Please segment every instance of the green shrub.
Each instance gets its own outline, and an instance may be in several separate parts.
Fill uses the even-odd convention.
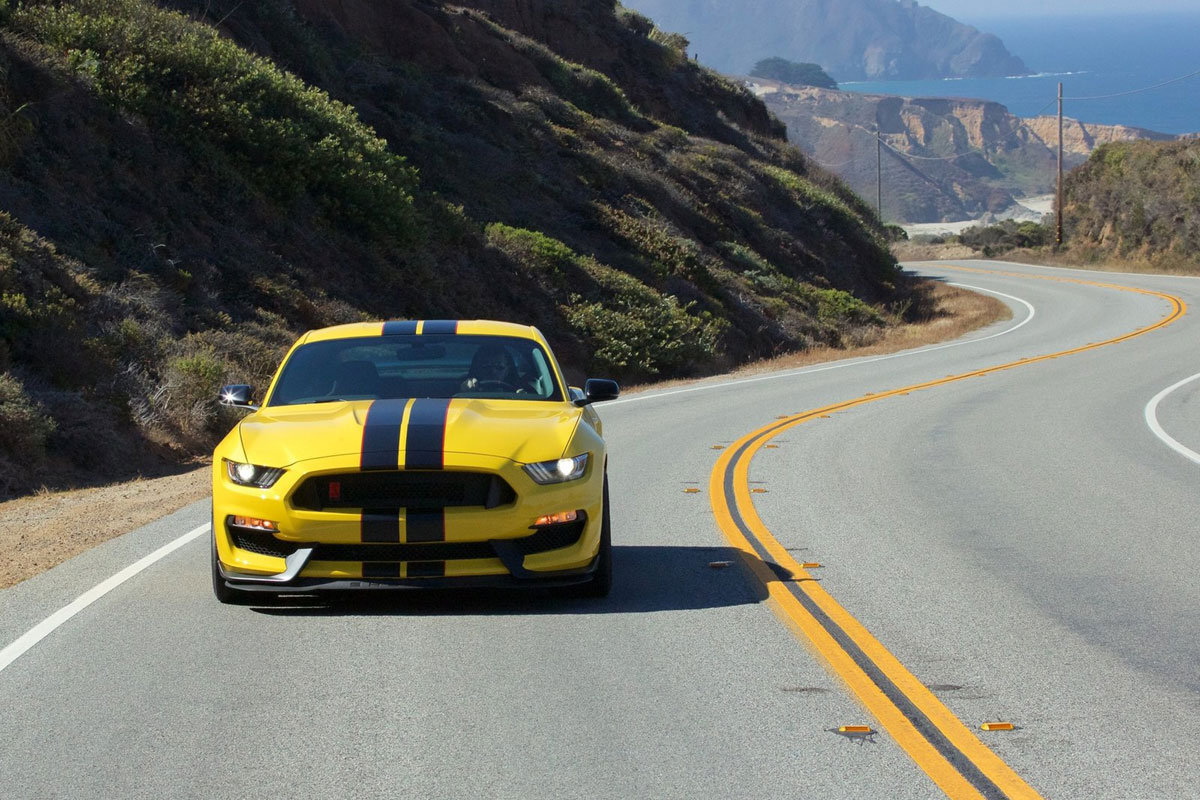
[[[661,279],[670,276],[686,277],[699,285],[711,284],[711,277],[706,268],[701,248],[697,242],[672,230],[670,225],[660,218],[636,216],[606,205],[600,205],[597,209],[599,215],[615,236],[636,252],[642,254],[656,276]]]
[[[211,428],[217,417],[218,407],[215,401],[220,388],[225,382],[227,364],[210,348],[202,345],[197,348],[191,337],[180,345],[186,353],[168,361],[162,386],[161,405],[166,421],[190,441],[208,442],[214,432]]]
[[[1053,233],[1048,226],[1029,221],[1018,222],[1013,220],[1004,220],[994,225],[986,226],[973,226],[962,231],[958,238],[961,243],[982,252],[987,256],[997,255],[1016,248],[1031,248],[1044,246],[1053,240]]]
[[[617,6],[617,17],[625,26],[638,35],[649,37],[655,28],[653,21],[648,17],[638,11],[627,8],[618,3]]]
[[[0,454],[6,455],[14,462],[33,467],[41,463],[45,455],[45,444],[47,439],[56,429],[55,421],[44,413],[43,409],[27,395],[23,383],[9,372],[0,373]]]
[[[1158,266],[1193,271],[1200,265],[1200,218],[1195,212],[1200,200],[1200,141],[1192,139],[1167,142],[1138,141],[1110,143],[1097,148],[1086,163],[1071,171],[1064,184],[1064,226],[1066,243],[1077,258],[1093,260],[1106,256],[1132,260]]]
[[[488,225],[485,232],[489,245],[503,252],[531,275],[558,301],[557,307],[569,330],[582,339],[590,355],[591,365],[622,378],[643,378],[666,372],[692,371],[715,358],[728,323],[706,313],[691,314],[692,305],[682,305],[675,297],[662,295],[633,276],[573,252],[567,245],[542,233],[495,223]]]
[[[650,32],[650,38],[685,59],[690,42],[683,34],[672,32],[664,31],[656,27]]]
[[[406,238],[415,235],[412,193],[417,185],[416,173],[362,122],[353,109],[259,57],[253,56],[209,27],[143,0],[80,0],[62,7],[34,1],[12,12],[11,26],[63,56],[67,65],[96,88],[97,94],[121,110],[140,116],[150,127],[211,156],[223,155],[264,194],[290,204],[307,197],[334,219],[372,232]]]
[[[465,11],[477,22],[510,45],[513,49],[529,58],[542,75],[564,99],[591,115],[624,121],[641,120],[642,115],[630,102],[622,89],[605,74],[584,65],[565,59],[540,42],[498,25],[486,15],[473,11]]]
[[[668,296],[654,303],[604,305],[598,302],[587,303],[577,296],[560,308],[568,322],[590,344],[594,366],[617,375],[639,377],[653,376],[667,370],[682,372],[693,371],[712,359],[716,353],[718,334],[723,328],[713,320],[694,317],[673,297]]]

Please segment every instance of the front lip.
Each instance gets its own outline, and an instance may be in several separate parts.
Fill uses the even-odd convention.
[[[314,551],[313,546],[299,548],[291,554],[285,557],[285,571],[272,575],[252,575],[240,573],[227,569],[218,559],[217,566],[222,578],[232,582],[247,582],[273,585],[288,584],[294,581],[307,563]]]
[[[599,555],[586,567],[555,572],[535,573],[537,578],[523,578],[513,575],[468,576],[444,578],[390,579],[344,579],[304,578],[292,579],[284,585],[274,576],[250,576],[230,571],[218,562],[218,571],[227,585],[240,591],[274,594],[285,591],[301,594],[311,592],[377,590],[425,590],[474,588],[505,589],[553,588],[583,584],[592,579],[599,564]]]

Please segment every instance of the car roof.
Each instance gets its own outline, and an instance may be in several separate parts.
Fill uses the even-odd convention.
[[[350,338],[390,335],[460,334],[516,337],[530,339],[541,342],[545,341],[539,330],[532,326],[500,321],[478,320],[404,320],[351,323],[312,330],[301,337],[300,343]]]

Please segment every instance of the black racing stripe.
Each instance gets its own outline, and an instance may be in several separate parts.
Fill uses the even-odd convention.
[[[408,401],[404,399],[375,400],[368,409],[364,423],[360,466],[363,471],[397,469],[401,426],[405,407]]]
[[[362,567],[362,578],[401,578],[401,566],[400,562],[363,562]]]
[[[361,542],[380,543],[398,543],[400,539],[399,509],[364,509],[362,513],[361,528]]]
[[[401,320],[399,321],[388,321],[383,324],[383,335],[416,335],[417,321],[411,320]]]
[[[405,538],[407,543],[420,543],[441,542],[445,541],[445,520],[444,509],[407,509],[406,514]]]
[[[940,731],[937,727],[895,684],[837,623],[826,614],[795,582],[785,580],[785,586],[813,618],[823,627],[925,739],[970,783],[988,800],[1005,800],[1008,796]],[[723,483],[729,509],[733,521],[764,563],[773,563],[769,553],[745,522],[738,507],[734,487],[735,466],[751,446],[776,432],[774,428],[787,426],[785,421],[739,447],[728,464]]]
[[[418,469],[439,470],[444,468],[444,442],[447,416],[450,398],[423,398],[414,401],[410,415],[404,442],[406,469]]]
[[[407,562],[407,577],[412,578],[437,577],[445,577],[445,562],[441,561],[428,561],[426,562]]]
[[[458,320],[426,320],[422,328],[422,334],[457,334]]]

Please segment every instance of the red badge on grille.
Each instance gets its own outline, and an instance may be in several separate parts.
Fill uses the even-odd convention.
[[[341,485],[340,481],[330,481],[328,485],[328,492],[329,500],[333,501],[340,500],[341,494]]]

